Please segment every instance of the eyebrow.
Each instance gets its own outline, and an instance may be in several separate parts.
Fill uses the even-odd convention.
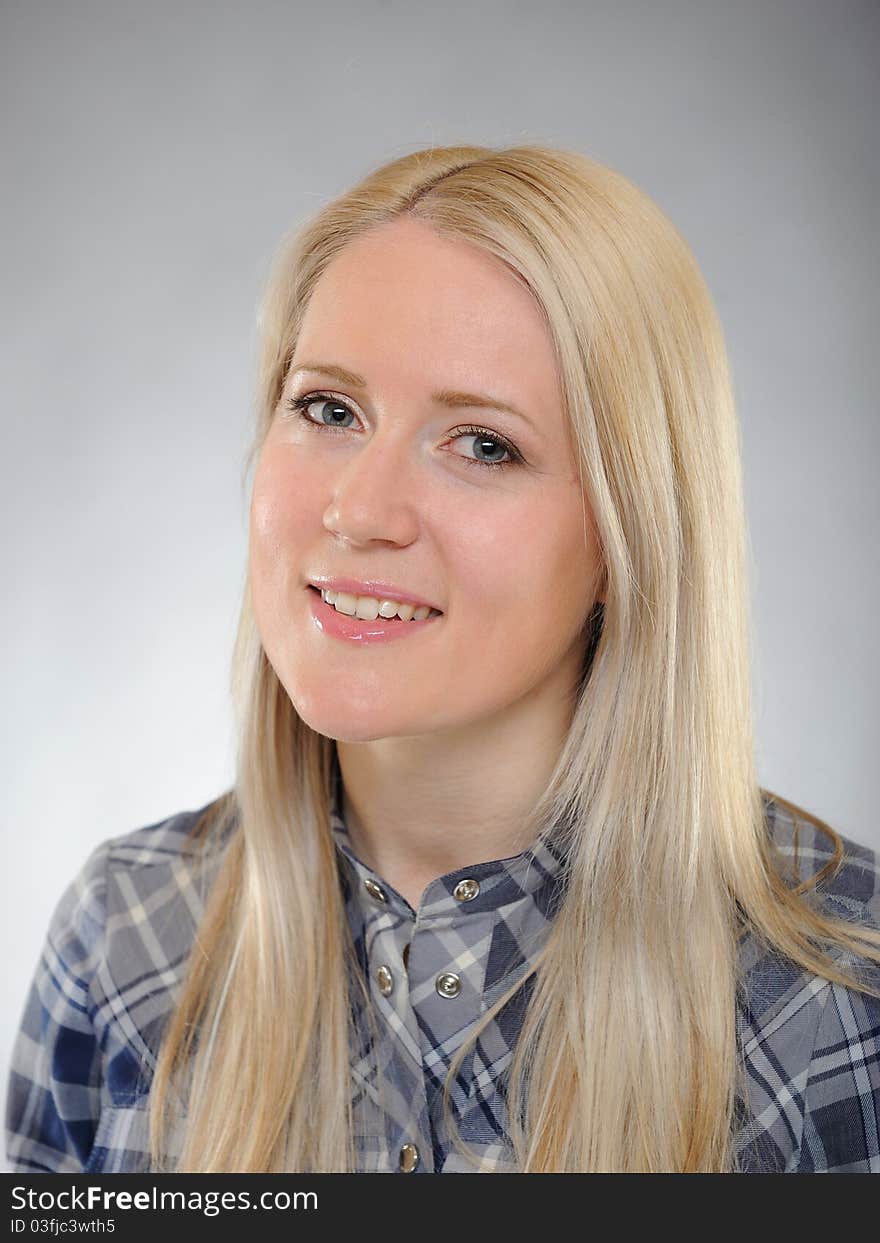
[[[451,389],[443,389],[432,394],[433,401],[449,408],[483,408],[503,411],[524,421],[535,429],[535,423],[531,418],[510,404],[486,395],[469,393]],[[364,378],[340,366],[328,363],[304,362],[294,368],[292,375],[308,372],[326,376],[350,387],[364,389],[368,387]]]

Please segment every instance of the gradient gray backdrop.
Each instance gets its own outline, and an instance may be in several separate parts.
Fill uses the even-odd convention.
[[[874,849],[880,847],[874,784],[878,759],[878,300],[878,4],[853,0],[712,0],[435,4],[383,0],[313,3],[71,3],[4,0],[1,17],[3,528],[5,552],[3,810],[6,921],[0,1059],[1,1075],[52,908],[94,844],[214,798],[233,775],[228,669],[245,560],[247,503],[240,486],[255,366],[255,310],[272,252],[285,230],[379,163],[424,144],[542,142],[574,148],[616,167],[655,197],[689,241],[711,288],[727,335],[743,431],[758,656],[754,677],[761,782]]]

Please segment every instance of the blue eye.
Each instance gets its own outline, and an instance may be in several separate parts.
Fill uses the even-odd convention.
[[[342,421],[336,416],[348,414],[353,416],[353,412],[343,403],[334,398],[321,395],[308,395],[301,398],[290,400],[288,404],[290,408],[300,411],[305,421],[315,426],[340,427]],[[322,420],[329,406],[333,411],[332,420],[328,422],[319,422],[311,418],[307,413],[308,407],[312,405],[322,405],[321,414]]]
[[[308,427],[318,431],[325,429],[343,431],[350,430],[351,424],[342,424],[346,416],[357,417],[347,403],[329,393],[315,392],[296,398],[288,398],[285,404],[288,409],[297,413]],[[480,446],[480,451],[507,453],[507,459],[490,461],[479,457],[460,457],[466,464],[492,470],[499,470],[523,463],[524,459],[514,445],[499,434],[477,426],[468,426],[455,429],[450,439],[470,438]],[[313,404],[321,407],[320,420],[310,417],[309,409]]]
[[[465,462],[497,468],[515,464],[518,458],[517,451],[507,441],[502,439],[497,435],[479,427],[466,427],[457,430],[457,437],[470,438],[478,444],[482,453],[488,447],[488,452],[497,451],[511,455],[508,460],[496,461],[489,461],[478,458],[464,458]]]

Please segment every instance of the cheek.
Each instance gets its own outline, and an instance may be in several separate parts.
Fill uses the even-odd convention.
[[[286,589],[295,587],[306,568],[303,559],[305,551],[314,540],[313,526],[320,521],[318,486],[306,472],[294,472],[282,453],[276,451],[262,456],[255,473],[249,521],[249,546],[251,577],[255,604],[265,617],[267,610],[261,604],[284,608]]]
[[[280,554],[284,549],[301,540],[306,527],[315,521],[316,506],[319,502],[320,484],[312,472],[296,469],[296,465],[283,451],[275,450],[261,457],[255,474],[251,507],[251,536],[254,543],[265,552]]]
[[[598,556],[593,533],[589,525],[585,534],[578,493],[544,494],[532,506],[513,506],[502,520],[469,523],[466,530],[459,530],[455,559],[462,571],[460,581],[466,599],[503,629],[513,617],[518,626],[550,630],[550,622],[577,629],[592,604],[591,577],[595,573]]]

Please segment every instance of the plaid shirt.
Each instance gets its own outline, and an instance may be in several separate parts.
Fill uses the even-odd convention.
[[[15,1172],[146,1172],[149,1083],[165,1022],[172,1010],[204,901],[221,853],[198,875],[185,847],[187,834],[200,813],[189,811],[102,843],[95,849],[56,907],[29,995],[13,1055],[7,1111],[8,1156]],[[480,1016],[525,970],[544,941],[564,877],[559,856],[546,843],[515,858],[476,865],[436,879],[426,888],[417,911],[354,855],[342,820],[338,767],[331,820],[348,917],[378,1024],[378,1049],[365,1034],[351,1051],[352,1093],[363,1171],[468,1172],[474,1168],[455,1149],[443,1122],[442,1086],[450,1059]],[[740,945],[748,1004],[737,1003],[737,1026],[747,1068],[748,1104],[737,1098],[736,1144],[745,1172],[880,1172],[880,1001],[822,979],[758,948],[749,934]],[[452,1116],[485,1172],[508,1169],[504,1079],[534,976],[469,1051],[451,1090]],[[837,915],[880,927],[880,859],[869,849],[844,837],[847,858],[838,873],[820,886]],[[767,827],[791,868],[791,884],[810,877],[832,856],[827,838],[810,824],[801,825],[796,856],[789,813],[767,798]]]

